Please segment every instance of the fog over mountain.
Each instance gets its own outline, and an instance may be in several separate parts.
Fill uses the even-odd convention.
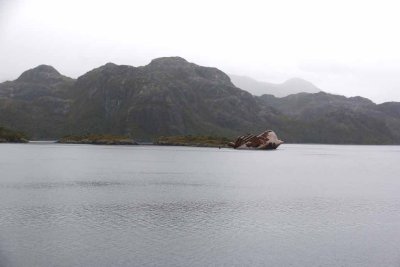
[[[311,83],[307,81],[300,78],[293,78],[279,84],[258,81],[249,77],[230,74],[230,77],[233,83],[236,86],[249,92],[254,95],[260,96],[264,94],[269,94],[273,95],[277,97],[282,97],[287,96],[291,94],[302,93],[300,92],[309,93],[316,93],[322,91]]]
[[[256,80],[278,84],[295,77],[299,77],[316,85],[326,92],[348,96],[362,95],[378,103],[390,101],[400,101],[400,36],[396,33],[400,24],[397,2],[392,0],[372,1],[345,0],[329,1],[306,0],[302,1],[288,0],[277,1],[251,0],[247,1],[207,0],[200,2],[175,0],[165,1],[158,0],[140,1],[116,0],[111,2],[104,0],[0,0],[0,81],[13,80],[26,69],[45,63],[53,66],[66,76],[76,78],[86,71],[97,67],[107,62],[123,65],[144,66],[153,58],[178,55],[200,65],[217,67],[225,72],[250,77]]]

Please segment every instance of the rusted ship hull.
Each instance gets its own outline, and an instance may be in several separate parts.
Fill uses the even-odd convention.
[[[258,135],[249,134],[238,137],[234,142],[229,142],[231,143],[227,144],[235,149],[243,149],[266,150],[273,150],[279,147],[283,142],[283,141],[278,139],[278,138],[274,131],[268,130]]]

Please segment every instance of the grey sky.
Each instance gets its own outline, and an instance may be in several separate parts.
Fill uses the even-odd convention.
[[[50,64],[67,76],[76,77],[107,62],[137,66],[146,64],[153,58],[163,56],[181,56],[200,65],[215,66],[228,73],[249,76],[262,81],[280,82],[292,77],[301,77],[314,83],[323,90],[348,96],[359,95],[367,97],[378,103],[385,101],[400,101],[400,36],[397,29],[400,24],[399,5],[396,1],[358,1],[345,0],[328,1],[314,0],[246,1],[206,0],[202,1],[174,0],[153,0],[139,1],[117,0],[110,1],[92,0],[0,0],[0,81],[16,78],[23,71],[40,64]]]

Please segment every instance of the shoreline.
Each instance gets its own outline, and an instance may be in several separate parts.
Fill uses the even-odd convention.
[[[6,141],[0,140],[0,145],[3,144],[43,144],[47,143],[52,144],[67,144],[65,145],[72,144],[70,145],[77,144],[100,145],[119,146],[133,146],[137,145],[142,146],[171,146],[194,147],[198,147],[231,148],[225,144],[220,146],[212,144],[205,144],[197,143],[193,144],[187,143],[168,143],[146,142],[138,142],[134,141],[134,143],[125,143],[121,142],[117,143],[103,142],[105,143],[99,142],[61,142],[58,140],[36,140],[14,141]],[[340,143],[336,144],[332,143],[288,143],[286,141],[284,145],[315,145],[338,146],[400,146],[400,144],[348,144]]]

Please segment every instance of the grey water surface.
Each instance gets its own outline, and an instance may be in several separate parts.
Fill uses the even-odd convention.
[[[400,146],[391,146],[282,145],[277,151],[238,151],[226,149],[177,147],[69,145],[39,143],[35,144],[0,144],[0,266],[400,266]]]

